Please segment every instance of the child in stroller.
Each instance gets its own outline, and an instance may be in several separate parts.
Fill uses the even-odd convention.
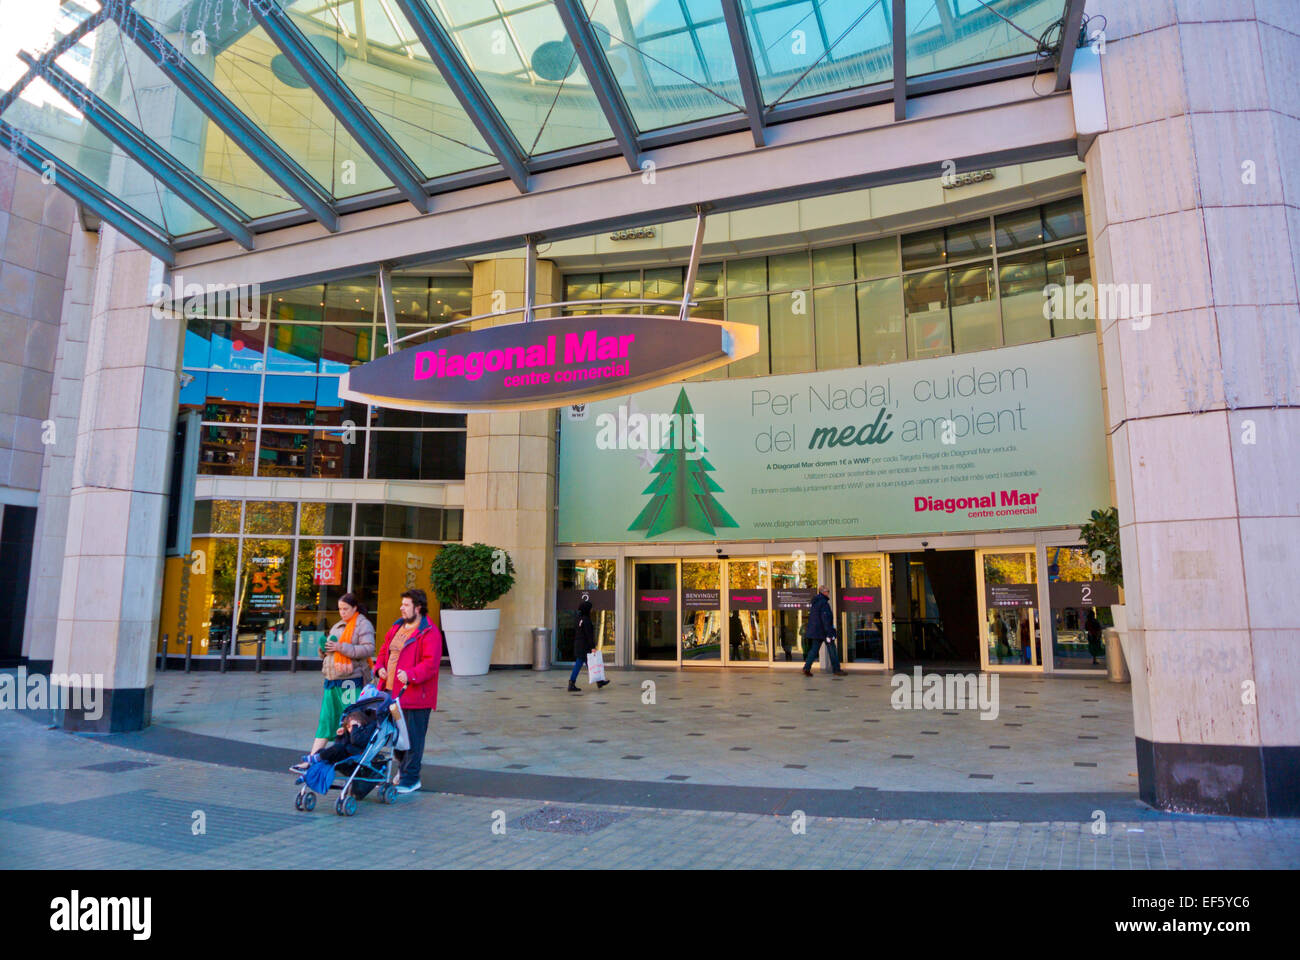
[[[315,808],[317,794],[325,794],[333,785],[337,775],[346,778],[341,786],[335,812],[342,816],[354,816],[357,809],[357,801],[363,799],[378,785],[380,802],[393,803],[397,796],[390,769],[392,751],[398,742],[399,730],[390,709],[392,698],[369,687],[357,702],[345,710],[335,741],[317,753],[303,757],[309,768],[294,782],[302,785],[295,799],[295,809],[309,811]]]

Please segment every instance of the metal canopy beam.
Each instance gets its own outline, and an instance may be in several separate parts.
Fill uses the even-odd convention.
[[[103,0],[103,6],[124,34],[136,43],[171,82],[195,104],[228,137],[237,144],[282,188],[330,232],[338,232],[339,218],[328,191],[292,159],[239,109],[144,17],[122,0]]]
[[[636,126],[618,88],[616,81],[580,0],[555,0],[555,4],[570,39],[574,46],[590,85],[607,120],[619,147],[630,168],[634,171],[641,169]]]
[[[1064,91],[1069,85],[1070,73],[1081,29],[1085,0],[1068,0],[1062,23],[1061,49],[1058,60],[1055,91]]]
[[[169,244],[169,238],[163,228],[142,214],[111,196],[77,171],[61,164],[55,156],[0,119],[0,149],[7,150],[38,173],[43,174],[48,170],[54,171],[56,186],[170,267],[175,265],[175,256]]]
[[[326,106],[395,186],[422,213],[428,212],[429,199],[422,186],[423,177],[396,142],[357,98],[285,10],[273,0],[241,0],[270,38]]]
[[[479,132],[519,190],[526,193],[528,186],[527,157],[482,87],[477,77],[462,58],[447,30],[423,0],[395,0],[437,68]]]
[[[53,62],[38,60],[24,50],[17,55],[31,68],[37,71],[95,127],[152,175],[248,251],[254,248],[253,236],[244,223],[249,217],[227,198],[126,120],[123,116]]]
[[[738,0],[721,0],[725,20],[731,48],[736,65],[745,108],[756,148],[765,146],[764,106],[759,79],[744,27],[742,12]]]
[[[905,0],[892,0],[892,44],[894,117],[896,121],[906,120],[907,72],[906,33],[906,8]]]

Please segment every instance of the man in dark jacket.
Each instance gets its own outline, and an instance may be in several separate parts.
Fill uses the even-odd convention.
[[[804,676],[812,676],[812,664],[817,660],[822,643],[826,642],[835,675],[846,675],[841,668],[836,642],[837,632],[834,615],[831,610],[828,594],[829,587],[822,584],[811,602],[809,618],[805,630],[805,634],[807,650],[803,670]]]
[[[582,692],[577,686],[576,681],[589,653],[595,651],[597,647],[591,615],[592,605],[590,601],[584,599],[578,609],[574,650],[574,663],[567,688],[569,692]],[[610,681],[602,680],[597,683],[598,688],[602,688]]]

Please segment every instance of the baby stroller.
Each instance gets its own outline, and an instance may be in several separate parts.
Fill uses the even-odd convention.
[[[364,799],[377,785],[379,802],[393,804],[397,797],[396,785],[391,782],[393,750],[398,742],[399,730],[390,711],[391,698],[390,694],[380,694],[359,700],[344,711],[340,722],[346,727],[349,715],[360,713],[364,725],[373,713],[375,729],[363,745],[344,742],[347,755],[334,764],[331,772],[322,759],[296,781],[302,784],[295,798],[295,809],[310,812],[316,807],[316,795],[339,785],[340,791],[335,807],[337,815],[350,817],[356,814],[358,800]],[[342,749],[337,741],[328,750]],[[318,765],[320,770],[313,772]]]

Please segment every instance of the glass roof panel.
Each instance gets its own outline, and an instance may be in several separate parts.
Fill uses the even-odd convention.
[[[3,119],[67,166],[81,174],[113,197],[128,205],[175,236],[211,228],[213,224],[183,201],[86,121],[79,111],[42,79],[34,78],[3,114]]]
[[[315,43],[346,84],[428,179],[494,164],[496,160],[437,68],[432,64],[408,21],[390,0],[368,0],[360,4],[352,0],[281,0],[301,30]],[[363,10],[361,30],[356,23],[357,5]]]
[[[222,193],[252,218],[296,208],[299,204],[271,179],[243,150],[225,137],[205,115],[163,75],[154,59],[122,34],[116,24],[110,20],[100,25],[87,39],[94,50],[88,64],[75,48],[60,56],[56,63],[164,149]]]
[[[1064,14],[1064,0],[907,0],[907,72],[910,77],[1031,53],[1036,50],[1038,38]]]
[[[743,96],[740,90],[736,66],[731,56],[720,0],[585,0],[585,9],[636,124],[642,132],[711,117],[743,112]]]
[[[527,156],[610,139],[612,134],[551,0],[426,0],[445,28]]]
[[[139,0],[132,6],[160,32],[238,108],[336,198],[392,188],[391,181],[338,122],[335,116],[242,5],[233,0]],[[327,60],[331,60],[330,39],[321,33],[319,42]],[[225,136],[214,128],[209,137]]]
[[[765,104],[772,105],[892,80],[893,73],[892,38],[887,11],[891,4],[885,0],[742,0],[742,10]]]

